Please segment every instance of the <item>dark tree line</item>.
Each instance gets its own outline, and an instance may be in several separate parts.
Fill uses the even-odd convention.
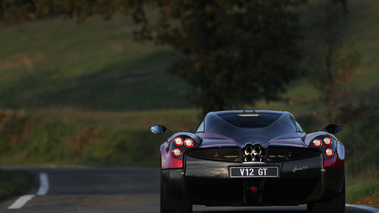
[[[241,107],[246,104],[252,105],[258,100],[263,98],[268,101],[280,99],[280,94],[285,91],[285,85],[295,78],[297,73],[296,68],[297,60],[300,60],[300,53],[297,42],[300,38],[297,16],[289,9],[299,5],[302,1],[293,0],[279,1],[210,1],[159,1],[160,19],[156,25],[151,25],[145,16],[141,16],[142,29],[136,33],[137,40],[151,40],[159,44],[168,44],[181,52],[183,56],[170,66],[169,72],[182,78],[193,86],[192,99],[202,110],[204,114],[210,111],[234,107]]]
[[[0,24],[11,24],[23,21],[30,20],[35,18],[36,6],[34,1],[32,0],[0,0]]]
[[[346,97],[352,91],[349,85],[352,81],[353,75],[359,66],[360,58],[360,54],[355,50],[353,46],[344,42],[345,31],[344,27],[349,13],[346,0],[319,0],[313,3],[312,7],[307,8],[310,14],[314,14],[308,21],[309,26],[306,28],[308,33],[306,39],[310,40],[312,48],[309,48],[306,53],[308,62],[307,76],[309,80],[319,92],[321,100],[320,104],[325,108],[323,115],[325,122],[330,123],[336,122],[341,106],[347,102]]]
[[[78,22],[82,22],[90,16],[100,15],[105,19],[111,19],[116,12],[131,16],[140,27],[134,34],[134,38],[139,41],[151,41],[159,45],[168,45],[173,47],[181,53],[175,62],[168,68],[169,72],[180,77],[192,86],[190,98],[201,109],[203,114],[210,111],[241,107],[247,105],[252,106],[258,100],[264,99],[267,101],[280,100],[288,84],[299,76],[299,63],[303,58],[303,53],[299,44],[302,39],[303,31],[299,21],[298,7],[305,7],[306,0],[209,0],[113,0],[109,1],[99,0],[0,0],[0,18],[4,22],[11,20],[8,16],[16,7],[25,12],[16,14],[19,20],[56,15],[75,17]],[[341,5],[346,10],[346,0],[326,0],[330,3]],[[148,17],[149,12],[157,13],[152,20]]]

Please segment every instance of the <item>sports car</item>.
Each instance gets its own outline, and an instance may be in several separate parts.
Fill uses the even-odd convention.
[[[331,124],[320,130],[309,134],[305,133],[292,114],[288,112],[261,110],[235,110],[212,112],[207,114],[194,133],[186,132],[176,132],[161,125],[156,125],[149,128],[155,134],[162,134],[168,130],[174,133],[160,146],[161,168],[161,213],[187,213],[192,212],[192,205],[221,206],[290,206],[306,204],[309,212],[327,212],[340,213],[345,211],[345,179],[344,166],[345,150],[344,146],[334,135],[342,130],[342,126]]]

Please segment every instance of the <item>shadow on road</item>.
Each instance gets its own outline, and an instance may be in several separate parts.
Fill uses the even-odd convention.
[[[263,210],[259,211],[255,210],[240,210],[232,211],[226,210],[228,211],[217,210],[219,211],[194,211],[193,213],[227,213],[245,213],[249,212],[254,213],[295,213],[305,213],[308,211],[300,210],[267,210]]]
[[[198,206],[194,207],[194,209],[193,213],[245,213],[249,212],[258,213],[305,213],[307,212],[307,208],[303,205],[304,206],[294,206],[290,207],[286,206],[268,207],[234,207],[237,209],[233,209],[233,207],[221,207],[220,208],[214,207],[208,207]]]
[[[245,213],[249,212],[254,213],[306,213],[307,211],[306,206],[302,205],[304,206],[284,207],[258,207],[239,209],[224,208],[216,209],[214,208],[206,209],[206,207],[200,207],[194,208],[194,209],[193,213]],[[345,213],[368,213],[377,212],[375,209],[375,211],[359,208],[355,206],[347,205],[345,211]]]

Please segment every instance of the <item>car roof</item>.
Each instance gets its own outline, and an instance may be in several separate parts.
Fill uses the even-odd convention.
[[[258,113],[256,114],[263,113],[267,113],[284,114],[290,114],[289,112],[283,111],[267,110],[227,110],[223,111],[218,111],[212,112],[218,115],[221,114],[236,113],[241,114],[239,113],[243,114],[244,113],[249,114],[253,114]]]

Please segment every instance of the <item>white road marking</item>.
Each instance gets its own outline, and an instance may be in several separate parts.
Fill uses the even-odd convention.
[[[10,207],[7,208],[9,209],[19,209],[23,206],[36,195],[34,195],[29,194],[31,195],[26,195],[22,196],[15,201]]]
[[[46,195],[49,189],[49,186],[48,177],[46,173],[40,173],[40,186],[38,191],[36,195],[41,196],[42,196]]]
[[[7,208],[10,209],[19,209],[21,208],[29,201],[34,197],[37,195],[38,196],[42,196],[46,195],[49,189],[49,186],[48,177],[46,173],[41,173],[39,174],[40,180],[40,186],[38,191],[36,195],[30,194],[22,196],[15,201],[12,205]]]

